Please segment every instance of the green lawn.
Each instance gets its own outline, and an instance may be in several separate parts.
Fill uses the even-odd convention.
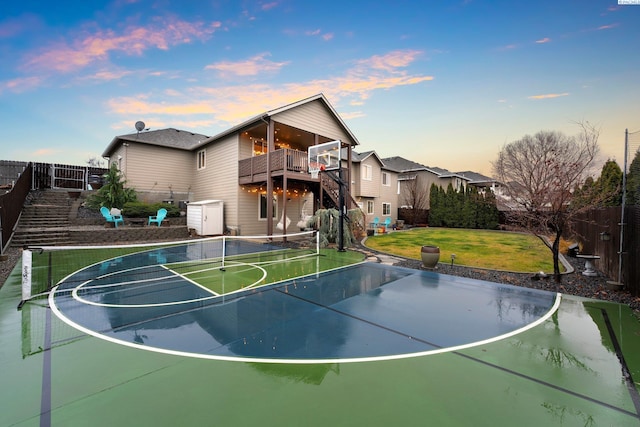
[[[369,237],[365,245],[373,249],[409,258],[420,259],[421,245],[434,245],[440,248],[440,262],[451,262],[451,255],[455,253],[455,264],[489,269],[522,272],[534,272],[543,271],[549,273],[553,273],[553,263],[551,251],[536,237],[526,234],[498,231],[462,229],[434,228],[416,228],[410,230]]]

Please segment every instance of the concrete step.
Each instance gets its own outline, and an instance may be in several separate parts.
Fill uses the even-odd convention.
[[[76,243],[69,238],[64,239],[56,238],[41,238],[43,239],[21,241],[19,240],[16,241],[12,240],[11,245],[13,247],[18,247],[23,248],[29,246],[29,247],[52,246],[68,246],[73,245]]]
[[[69,222],[68,218],[51,218],[47,219],[37,218],[21,218],[19,225],[19,228],[45,227],[58,226],[68,226]]]
[[[69,212],[73,201],[66,190],[47,190],[37,193],[32,193],[32,197],[23,208],[22,214],[15,233],[10,245],[21,247],[27,245],[68,245],[74,243],[69,236]]]
[[[47,216],[59,214],[63,214],[68,215],[70,207],[69,206],[49,205],[32,205],[23,207],[23,215],[32,216]]]
[[[49,234],[43,235],[42,234],[37,236],[26,236],[14,235],[10,245],[14,247],[35,246],[62,245],[69,245],[74,243],[68,234],[60,235],[53,235]]]

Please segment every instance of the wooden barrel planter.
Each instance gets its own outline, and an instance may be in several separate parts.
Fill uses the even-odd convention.
[[[422,262],[425,268],[429,268],[431,269],[435,268],[439,260],[440,254],[440,249],[436,246],[426,245],[421,247],[421,256]]]

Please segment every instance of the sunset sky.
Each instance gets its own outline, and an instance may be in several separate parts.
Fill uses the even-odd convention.
[[[99,157],[114,136],[135,132],[134,123],[140,120],[153,130],[171,127],[212,136],[254,115],[322,92],[362,144],[356,151],[375,150],[381,157],[400,156],[425,164],[455,171],[471,170],[491,175],[491,163],[504,144],[541,130],[557,130],[573,136],[580,130],[575,122],[587,121],[599,127],[602,158],[614,158],[622,166],[625,128],[640,131],[640,5],[618,6],[617,0],[455,1],[292,1],[172,1],[168,0],[56,1],[7,0],[0,5],[0,160],[44,161],[83,165],[92,157]]]

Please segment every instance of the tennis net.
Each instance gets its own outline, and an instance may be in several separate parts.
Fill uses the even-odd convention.
[[[220,236],[185,241],[131,245],[27,247],[23,252],[22,267],[22,304],[30,299],[46,297],[54,287],[60,285],[58,292],[67,292],[80,285],[99,278],[117,277],[118,283],[158,281],[162,271],[168,270],[185,277],[205,276],[214,272],[245,264],[255,265],[280,263],[285,264],[292,260],[320,254],[318,234],[315,230],[284,235],[256,236]]]

